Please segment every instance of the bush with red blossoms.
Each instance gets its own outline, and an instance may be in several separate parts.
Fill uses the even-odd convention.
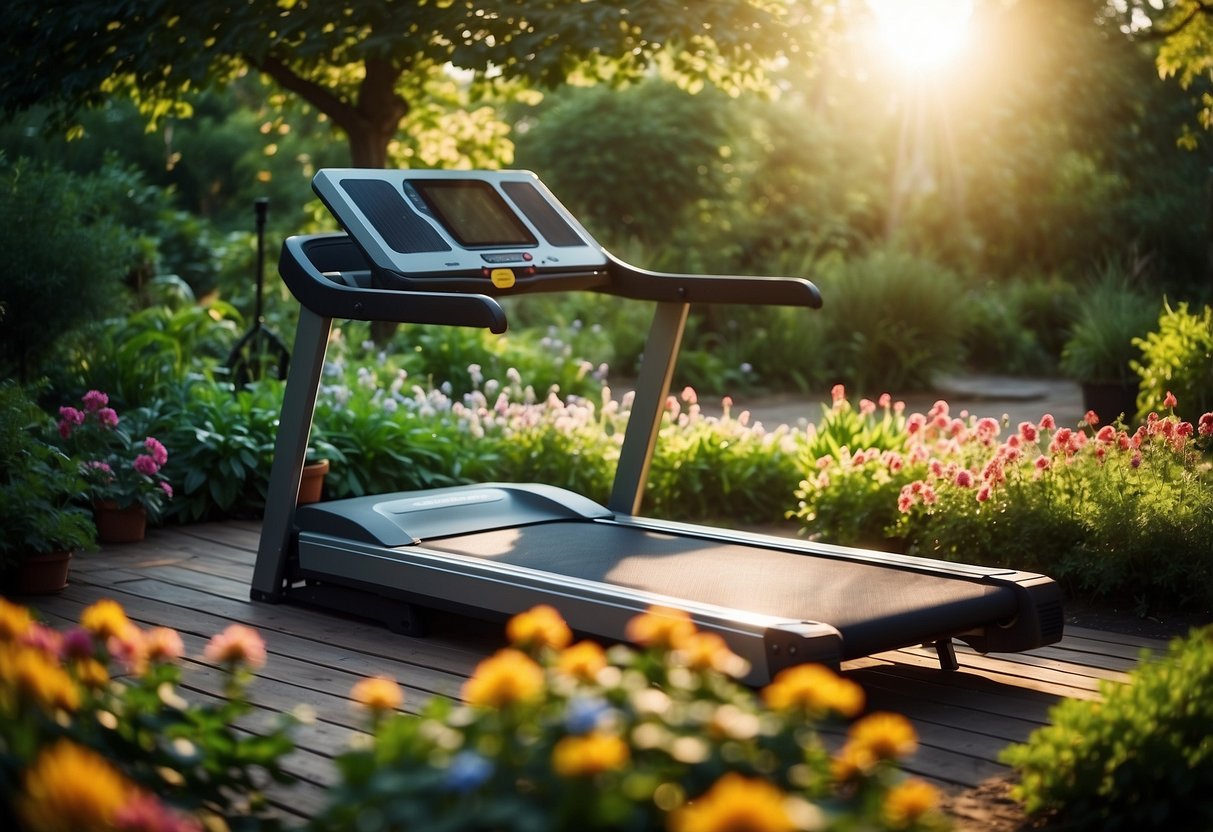
[[[1072,594],[1134,604],[1142,612],[1157,608],[1206,607],[1213,603],[1213,480],[1209,452],[1213,442],[1213,413],[1205,414],[1194,424],[1176,417],[1174,397],[1166,397],[1163,407],[1132,433],[1121,424],[1101,425],[1093,412],[1079,426],[1059,426],[1051,416],[1011,427],[995,420],[953,415],[941,400],[927,414],[912,414],[896,424],[898,436],[882,436],[882,448],[843,447],[812,462],[810,474],[796,494],[801,503],[796,513],[810,533],[824,540],[872,545],[935,558],[1040,571],[1061,581]],[[887,421],[889,416],[869,411],[869,421]]]
[[[89,495],[95,501],[112,501],[122,508],[138,504],[147,509],[150,518],[157,520],[165,503],[173,497],[172,486],[161,471],[169,458],[166,447],[152,435],[137,440],[138,431],[132,432],[109,403],[107,393],[91,390],[82,397],[81,407],[65,406],[59,408],[58,433],[66,447],[79,462],[81,472],[89,483]]]

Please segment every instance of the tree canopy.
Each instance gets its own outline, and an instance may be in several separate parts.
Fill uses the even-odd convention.
[[[473,84],[548,88],[567,81],[622,83],[642,77],[656,65],[691,89],[707,82],[732,91],[762,82],[764,60],[798,51],[788,5],[778,0],[738,0],[642,2],[627,0],[552,0],[542,3],[519,0],[380,0],[355,4],[333,4],[304,0],[247,0],[237,3],[182,3],[170,0],[92,2],[79,0],[11,0],[0,13],[0,52],[7,70],[0,78],[0,106],[8,116],[36,106],[48,107],[53,126],[69,127],[78,112],[116,93],[129,93],[152,121],[168,115],[187,115],[192,93],[254,70],[273,80],[280,89],[326,114],[347,139],[353,165],[383,167],[390,141],[422,97],[428,80],[460,70]]]

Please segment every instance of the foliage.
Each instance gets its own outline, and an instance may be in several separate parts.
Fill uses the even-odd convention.
[[[899,775],[897,760],[917,747],[913,729],[902,716],[873,712],[852,722],[843,745],[830,752],[820,733],[825,727],[861,712],[864,698],[858,686],[819,666],[804,665],[784,671],[759,696],[732,680],[746,665],[715,634],[698,632],[686,613],[656,608],[630,622],[628,635],[647,649],[640,653],[621,646],[605,651],[593,642],[572,643],[572,634],[554,608],[539,606],[512,619],[506,629],[512,644],[482,662],[464,686],[462,706],[434,697],[414,717],[393,713],[404,701],[396,681],[385,677],[362,680],[352,694],[365,708],[374,742],[338,758],[341,778],[310,830],[427,828],[436,830],[693,829],[933,829],[945,827],[933,787]]]
[[[134,438],[148,426],[148,413],[137,411],[127,417],[127,426],[120,425],[120,418],[114,408],[109,407],[109,397],[103,391],[91,390],[81,399],[82,408],[63,406],[59,408],[58,431],[86,482],[88,496],[93,502],[113,501],[120,509],[136,505],[145,508],[151,520],[158,519],[165,502],[172,499],[173,491],[163,469],[169,458],[167,448],[153,436],[147,435],[141,441]]]
[[[1147,293],[1131,284],[1117,268],[1108,268],[1082,297],[1074,324],[1062,349],[1059,366],[1063,373],[1081,382],[1108,383],[1130,383],[1135,379],[1131,367],[1138,356],[1137,339],[1148,331],[1156,317],[1156,307]]]
[[[151,120],[190,113],[190,92],[223,84],[249,70],[265,74],[281,88],[324,113],[349,141],[352,163],[358,166],[384,167],[389,143],[415,103],[423,114],[428,80],[441,80],[450,67],[470,73],[480,82],[550,87],[569,79],[621,83],[642,78],[657,64],[688,84],[710,83],[732,87],[754,83],[761,74],[760,61],[793,47],[791,29],[781,25],[783,5],[760,0],[728,0],[689,16],[682,6],[558,3],[537,6],[517,0],[502,7],[444,2],[379,4],[338,13],[309,4],[254,2],[230,9],[197,5],[186,8],[149,7],[116,20],[107,7],[83,9],[76,4],[55,0],[49,3],[18,2],[6,8],[0,52],[14,73],[0,80],[0,102],[9,116],[37,104],[47,106],[60,124],[114,92],[130,93]],[[88,39],[73,37],[75,30],[93,33]]]
[[[1206,305],[1201,313],[1190,312],[1187,302],[1182,302],[1174,309],[1166,302],[1158,318],[1157,328],[1134,340],[1134,345],[1141,350],[1141,359],[1133,362],[1133,368],[1141,378],[1138,400],[1138,419],[1145,419],[1155,404],[1171,394],[1178,400],[1180,412],[1192,418],[1213,408],[1213,307]]]
[[[969,289],[964,317],[963,353],[965,366],[973,370],[1014,375],[1050,375],[1058,363],[1066,335],[1072,326],[1076,309],[1080,307],[1080,293],[1076,285],[1057,274],[1044,275],[1028,272],[1006,281],[985,281]]]
[[[183,699],[183,638],[175,631],[161,627],[144,630],[131,622],[116,601],[101,600],[84,609],[78,626],[60,632],[36,621],[28,610],[0,598],[0,805],[15,813],[16,828],[39,832],[61,829],[154,829],[200,832],[205,828],[272,830],[279,827],[261,793],[268,780],[290,782],[279,762],[292,748],[288,717],[259,735],[248,734],[232,725],[252,711],[245,694],[254,669],[265,662],[265,646],[256,632],[237,623],[210,639],[200,658],[223,672],[224,697],[200,705]]]
[[[954,417],[942,400],[926,414],[911,414],[899,425],[901,447],[857,442],[804,462],[808,475],[796,493],[800,505],[794,513],[809,533],[828,541],[854,543],[882,534],[913,554],[1044,572],[1068,585],[1071,591],[1134,601],[1143,612],[1159,605],[1177,606],[1209,604],[1213,565],[1205,542],[1213,532],[1213,497],[1207,453],[1213,437],[1213,413],[1202,417],[1198,427],[1173,416],[1154,417],[1132,434],[1113,424],[1095,429],[1095,415],[1088,414],[1088,432],[1057,426],[1048,414],[1038,424],[1022,423],[1004,438],[997,420]],[[861,406],[868,413],[859,427],[871,430],[891,417]]]
[[[1049,817],[1050,825],[1076,830],[1185,829],[1208,828],[1213,822],[1213,806],[1207,789],[1213,774],[1213,748],[1207,740],[1213,730],[1213,628],[1193,630],[1186,638],[1173,640],[1164,656],[1152,657],[1146,654],[1125,683],[1101,682],[1101,701],[1064,700],[1050,711],[1050,724],[1033,732],[1025,743],[1012,745],[1003,752],[1003,760],[1017,770],[1020,780],[1016,792],[1030,814]]]
[[[45,420],[43,413],[14,380],[0,381],[0,530],[0,582],[6,584],[29,554],[89,548],[95,544],[96,533],[90,512],[75,503],[87,488],[75,465],[60,449],[43,441],[40,436]]]
[[[132,233],[113,219],[110,204],[112,197],[104,174],[84,177],[66,173],[49,166],[0,159],[0,242],[7,254],[5,279],[0,287],[0,374],[30,380],[41,375],[57,342],[92,318],[123,306],[122,278],[134,258]]]
[[[207,374],[223,375],[223,363],[236,342],[241,318],[232,305],[217,299],[199,305],[190,287],[173,275],[154,277],[148,288],[158,302],[126,316],[104,319],[84,328],[62,345],[63,363],[56,373],[58,388],[70,390],[106,389],[115,401],[129,407],[150,406],[187,380]]]

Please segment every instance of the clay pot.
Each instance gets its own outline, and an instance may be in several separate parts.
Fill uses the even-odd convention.
[[[99,500],[94,503],[94,516],[99,542],[113,544],[138,542],[143,540],[146,534],[147,512],[145,507],[137,504],[121,509],[116,502],[108,500]]]
[[[52,594],[62,591],[66,586],[73,552],[69,551],[59,551],[30,555],[17,573],[13,590],[20,595],[29,595]]]
[[[297,505],[317,502],[321,499],[325,477],[330,469],[330,462],[326,458],[313,463],[306,464],[303,469],[297,500]]]

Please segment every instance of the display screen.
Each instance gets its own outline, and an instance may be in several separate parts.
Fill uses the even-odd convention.
[[[487,182],[476,180],[446,179],[415,179],[408,182],[422,197],[433,213],[457,242],[466,247],[534,246],[538,243],[536,239],[495,189]]]

